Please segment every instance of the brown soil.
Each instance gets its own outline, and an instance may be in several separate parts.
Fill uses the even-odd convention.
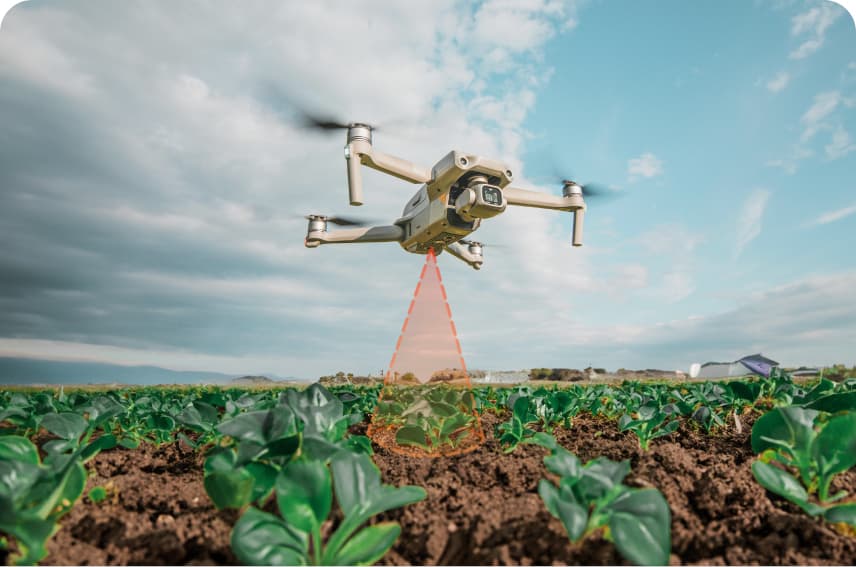
[[[118,448],[98,454],[88,465],[90,473],[85,495],[94,486],[106,486],[109,498],[97,504],[84,496],[62,520],[62,528],[48,543],[49,555],[41,564],[56,565],[136,565],[225,564],[237,564],[230,548],[230,533],[238,515],[236,511],[217,511],[208,497],[203,485],[203,458],[181,442],[159,448],[144,444],[137,450]]]
[[[670,437],[653,440],[649,452],[641,452],[633,433],[620,433],[613,422],[578,416],[570,430],[557,430],[558,441],[585,461],[600,456],[631,461],[632,471],[626,482],[634,486],[659,488],[672,508],[672,564],[827,564],[850,565],[856,563],[856,537],[844,535],[760,487],[751,475],[750,419],[744,419],[742,435],[731,432],[712,436],[685,426]],[[500,419],[488,413],[480,418],[487,441],[470,454],[440,458],[412,458],[375,446],[375,458],[385,482],[397,485],[414,484],[427,488],[427,500],[386,514],[380,519],[400,521],[403,534],[381,564],[529,565],[534,564],[626,564],[601,534],[592,534],[580,544],[571,546],[560,522],[549,515],[537,494],[537,482],[545,476],[542,447],[522,445],[506,456],[492,434]],[[46,564],[231,564],[236,561],[229,548],[230,531],[238,513],[214,509],[203,488],[202,458],[181,443],[158,448],[143,446],[135,451],[118,448],[98,455],[89,465],[94,471],[87,488],[107,485],[112,495],[98,505],[84,497],[64,519],[62,527],[49,544]],[[856,488],[856,470],[838,477],[834,489]],[[351,429],[365,434],[365,423]]]
[[[633,433],[619,433],[614,422],[579,416],[570,430],[557,430],[557,441],[586,461],[599,456],[631,460],[632,471],[626,482],[631,486],[656,487],[664,493],[672,511],[672,564],[723,564],[762,565],[825,564],[852,565],[856,560],[856,538],[838,534],[831,526],[808,516],[790,503],[768,494],[754,479],[750,469],[753,458],[748,438],[753,419],[744,419],[744,433],[710,436],[685,426],[670,437],[654,440],[648,453],[641,451]],[[597,532],[577,545],[570,545],[562,524],[547,512],[537,493],[537,482],[546,475],[543,464],[544,448],[523,444],[510,454],[503,454],[492,432],[500,420],[489,414],[481,417],[488,440],[477,452],[446,459],[411,459],[380,448],[374,458],[388,484],[422,484],[429,494],[426,500],[384,516],[402,524],[402,537],[382,562],[388,565],[429,564],[480,565],[627,564]],[[837,478],[836,489],[856,487],[856,472],[852,471]]]

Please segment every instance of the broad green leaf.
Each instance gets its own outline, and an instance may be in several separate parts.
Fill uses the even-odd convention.
[[[86,409],[88,411],[90,424],[97,426],[112,418],[122,414],[127,411],[125,407],[113,399],[107,396],[99,396],[94,398]]]
[[[259,501],[267,496],[273,489],[276,482],[278,471],[275,467],[259,462],[251,462],[245,465],[245,469],[253,476],[253,488],[251,497],[252,501]]]
[[[317,382],[302,391],[292,390],[285,391],[285,403],[304,424],[304,433],[308,435],[318,435],[324,437],[332,442],[339,441],[345,433],[340,422],[344,416],[344,408],[342,402]]]
[[[345,451],[335,454],[331,462],[331,466],[335,488],[336,500],[345,516],[351,516],[363,503],[368,504],[373,497],[377,497],[381,483],[379,470],[367,455],[350,453]]]
[[[110,433],[105,435],[102,435],[87,445],[80,454],[80,459],[84,462],[86,462],[98,454],[99,452],[111,449],[117,446],[118,442],[116,437]]]
[[[824,518],[828,521],[834,523],[846,523],[856,527],[856,502],[853,502],[829,507],[824,513]]]
[[[332,503],[332,486],[330,472],[326,464],[320,461],[298,460],[291,463],[280,472],[276,482],[277,501],[280,513],[292,525],[302,531],[311,533],[315,530],[320,528],[321,523],[329,516]]]
[[[559,491],[560,496],[556,503],[557,516],[561,521],[571,541],[576,542],[584,536],[588,520],[588,510],[571,499],[561,497],[564,491]]]
[[[37,447],[27,438],[19,436],[5,436],[0,438],[0,460],[12,460],[24,462],[37,465],[40,461]]]
[[[287,406],[278,406],[269,410],[246,412],[219,424],[216,429],[221,433],[241,441],[249,441],[262,446],[275,439],[292,436],[297,433],[293,414]]]
[[[844,411],[856,411],[856,390],[849,392],[842,392],[824,396],[808,403],[803,407],[831,413],[836,413]]]
[[[369,455],[373,454],[373,451],[370,439],[364,435],[353,435],[346,438],[345,445],[347,449],[353,452],[357,452],[364,453]]]
[[[757,454],[769,448],[796,451],[807,450],[816,435],[813,428],[813,423],[818,414],[818,411],[795,407],[779,408],[766,413],[757,420],[752,429],[752,451]]]
[[[227,471],[216,471],[204,476],[204,486],[207,493],[218,509],[229,508],[240,508],[252,500],[254,480],[252,474],[244,468]]]
[[[651,439],[662,437],[670,434],[677,430],[679,426],[679,422],[676,420],[672,420],[664,425],[659,429],[654,432],[651,436]]]
[[[527,396],[519,396],[514,402],[512,412],[514,417],[522,423],[524,424],[529,423],[530,419],[529,411],[530,405],[530,398]]]
[[[400,445],[414,445],[428,450],[428,445],[426,434],[421,427],[414,425],[403,425],[396,433],[396,442]]]
[[[662,494],[657,489],[645,489],[641,490],[629,490],[619,495],[609,506],[610,516],[609,523],[610,533],[620,554],[631,562],[641,565],[668,565],[671,547],[671,516],[669,506]]]
[[[268,443],[265,447],[266,451],[265,456],[273,458],[280,458],[289,459],[296,453],[300,446],[300,435],[292,435],[294,436],[282,437],[274,440]]]
[[[570,477],[575,478],[579,477],[582,467],[579,459],[572,453],[561,447],[556,447],[550,455],[544,458],[544,462],[547,469],[551,472],[562,477]]]
[[[5,495],[9,502],[19,502],[26,496],[26,492],[36,483],[40,476],[41,472],[39,465],[29,462],[23,460],[19,461],[8,459],[0,459],[0,495]],[[4,512],[11,512],[11,510],[3,510],[0,514]]]
[[[24,517],[11,524],[0,524],[0,532],[4,532],[14,536],[18,544],[20,557],[16,558],[15,565],[36,565],[48,555],[45,545],[47,540],[54,532],[57,526],[54,521],[33,517]]]
[[[250,506],[233,527],[231,539],[231,548],[240,562],[246,565],[304,565],[308,563],[307,557],[308,541],[307,534],[297,531],[275,516]]]
[[[400,534],[401,528],[396,522],[384,522],[363,529],[349,539],[333,559],[333,565],[372,565],[384,556],[392,546]]]
[[[755,461],[752,465],[753,476],[766,489],[796,504],[812,515],[822,512],[822,508],[809,502],[808,494],[805,489],[794,476],[770,464],[759,461]]]
[[[856,412],[832,417],[826,424],[818,435],[812,447],[814,458],[825,475],[830,475],[845,471],[856,465]]]
[[[444,417],[449,417],[453,416],[459,412],[457,408],[450,404],[443,402],[435,402],[430,404],[431,411],[435,416]]]
[[[553,436],[543,432],[537,432],[532,438],[523,440],[524,443],[534,444],[548,449],[552,451],[558,448],[558,444],[556,440]]]
[[[555,485],[546,479],[540,479],[538,487],[538,492],[547,509],[554,517],[559,518],[558,504],[559,496],[559,492]]]
[[[584,466],[575,490],[584,502],[590,502],[599,499],[616,485],[620,485],[630,471],[630,464],[628,460],[618,462],[610,460],[604,457],[598,457]]]
[[[64,413],[48,414],[42,417],[41,424],[45,429],[63,439],[70,440],[76,440],[85,432],[88,426],[87,420],[77,413],[63,412]]]
[[[204,464],[204,471],[206,474],[214,472],[224,472],[234,470],[237,459],[235,452],[229,448],[217,448],[209,452]]]
[[[337,453],[342,449],[342,445],[329,441],[326,437],[317,435],[303,437],[302,454],[311,460],[321,461],[326,463]]]
[[[74,461],[57,480],[52,482],[54,488],[49,497],[44,499],[36,511],[36,515],[43,519],[51,519],[56,520],[70,510],[73,505],[83,494],[87,478],[86,470],[80,461]]]

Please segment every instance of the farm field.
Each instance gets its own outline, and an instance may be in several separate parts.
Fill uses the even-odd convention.
[[[543,564],[853,564],[856,560],[856,381],[795,383],[787,374],[775,373],[769,378],[690,383],[638,383],[553,387],[476,388],[467,392],[441,387],[409,387],[403,395],[380,397],[387,426],[404,445],[401,451],[374,443],[366,436],[382,389],[347,387],[274,390],[199,388],[144,388],[109,391],[0,391],[0,496],[4,509],[0,522],[4,544],[0,562],[55,564]],[[468,449],[461,455],[419,458],[419,451],[440,450],[444,444]],[[485,439],[467,439],[467,407],[473,409]]]

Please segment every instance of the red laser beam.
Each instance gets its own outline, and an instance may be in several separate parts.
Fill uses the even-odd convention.
[[[403,380],[411,382],[410,375],[418,382],[425,383],[440,374],[452,372],[469,382],[462,350],[435,255],[432,248],[428,253],[423,267],[386,375],[385,384],[394,384]]]

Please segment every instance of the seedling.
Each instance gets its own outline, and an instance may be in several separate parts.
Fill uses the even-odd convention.
[[[761,456],[752,466],[753,473],[757,481],[768,490],[794,503],[811,515],[822,515],[828,520],[856,525],[856,503],[848,503],[835,506],[829,505],[846,497],[848,492],[842,490],[832,496],[829,492],[831,482],[835,475],[847,471],[856,464],[856,413],[850,412],[832,416],[826,421],[820,420],[821,414],[816,410],[793,406],[773,410],[759,418],[752,429],[752,449]],[[810,502],[810,495],[816,495],[820,505]],[[784,467],[775,466],[774,461]]]
[[[604,529],[605,538],[614,543],[619,553],[629,561],[642,565],[665,565],[669,563],[671,544],[671,515],[668,503],[657,489],[637,489],[621,484],[630,471],[629,461],[615,462],[601,456],[583,465],[575,455],[557,444],[551,436],[541,433],[537,442],[551,450],[551,454],[543,459],[548,470],[559,477],[557,484],[545,479],[540,480],[538,491],[549,512],[562,522],[571,541],[578,542],[594,531]]]
[[[618,426],[621,431],[630,430],[636,434],[641,449],[647,451],[651,440],[673,433],[679,427],[679,422],[675,419],[670,419],[671,413],[667,413],[654,403],[649,403],[639,407],[637,413],[624,415],[619,419]]]
[[[291,463],[278,474],[276,489],[279,516],[252,507],[237,521],[232,533],[232,549],[240,561],[249,565],[371,565],[384,556],[400,534],[400,526],[394,522],[382,522],[360,529],[370,518],[383,512],[423,500],[427,494],[421,487],[407,486],[398,488],[381,484],[379,471],[368,456],[343,450],[333,457],[329,466],[322,461],[302,458]],[[321,535],[321,526],[331,512],[334,488],[335,498],[344,519],[325,542]]]
[[[108,496],[106,488],[102,486],[96,486],[89,491],[88,496],[90,501],[97,504],[105,500]]]
[[[535,414],[531,398],[527,395],[510,396],[508,402],[511,406],[512,410],[512,414],[509,420],[497,426],[500,433],[499,440],[501,444],[506,446],[503,452],[508,453],[514,451],[519,444],[532,437],[537,432],[527,426],[538,421],[538,416]]]

